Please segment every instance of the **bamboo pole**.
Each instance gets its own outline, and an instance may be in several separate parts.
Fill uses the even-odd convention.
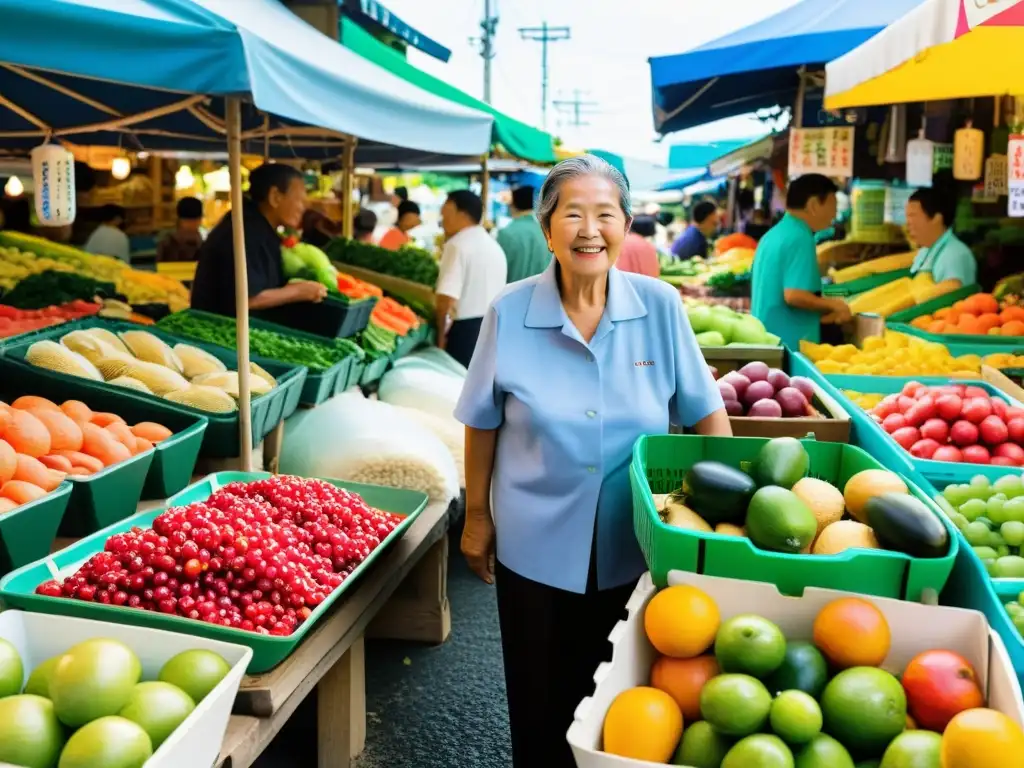
[[[250,387],[248,288],[244,230],[241,162],[241,104],[237,97],[226,98],[226,113],[228,137],[230,192],[234,254],[237,366],[239,377],[239,439],[241,471],[252,472],[252,433]]]
[[[489,154],[485,153],[481,159],[481,198],[483,205],[483,219],[482,224],[486,229],[490,230],[490,208],[488,200],[490,187],[489,164]]]
[[[342,173],[342,236],[351,239],[353,235],[353,192],[355,157],[355,152],[357,139],[353,136],[348,136],[345,142]]]

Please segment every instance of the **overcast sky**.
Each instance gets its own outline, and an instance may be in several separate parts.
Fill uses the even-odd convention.
[[[522,40],[517,28],[538,26],[545,20],[550,26],[570,26],[571,40],[549,43],[549,99],[573,99],[578,88],[581,99],[597,103],[586,110],[589,127],[574,128],[567,113],[548,106],[548,129],[572,146],[604,149],[625,155],[663,163],[667,161],[667,147],[674,142],[720,138],[744,138],[761,130],[757,120],[738,118],[676,134],[656,144],[652,116],[648,57],[686,51],[791,6],[798,0],[491,0],[499,15],[492,75],[492,102],[499,110],[541,127],[541,44]],[[469,38],[479,36],[485,0],[384,0],[384,4],[403,20],[453,51],[447,64],[409,48],[410,62],[478,97],[483,97],[483,61]]]

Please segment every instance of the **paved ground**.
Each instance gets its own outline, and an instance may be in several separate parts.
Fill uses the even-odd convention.
[[[368,734],[366,750],[356,763],[357,768],[507,768],[511,763],[500,641],[494,591],[470,573],[458,551],[458,527],[451,531],[449,586],[453,628],[451,637],[443,646],[433,647],[394,641],[366,641]],[[262,768],[302,768],[315,765],[316,712],[309,697],[256,766]]]

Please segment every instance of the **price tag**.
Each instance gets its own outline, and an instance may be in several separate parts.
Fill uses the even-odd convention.
[[[1010,187],[1008,199],[1008,216],[1018,218],[1024,218],[1024,186],[1018,187]]]
[[[933,150],[933,172],[938,172],[944,170],[952,169],[953,165],[954,152],[954,148],[952,144],[935,143]]]

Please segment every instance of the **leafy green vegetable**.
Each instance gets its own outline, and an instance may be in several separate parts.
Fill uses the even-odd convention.
[[[3,296],[3,304],[21,309],[38,309],[53,305],[61,305],[78,299],[92,301],[95,297],[114,298],[118,293],[113,283],[99,281],[71,272],[47,271],[26,277]]]
[[[331,260],[408,280],[432,287],[436,284],[439,268],[437,263],[430,253],[414,246],[405,245],[395,252],[367,243],[339,238],[331,241],[326,248]]]

